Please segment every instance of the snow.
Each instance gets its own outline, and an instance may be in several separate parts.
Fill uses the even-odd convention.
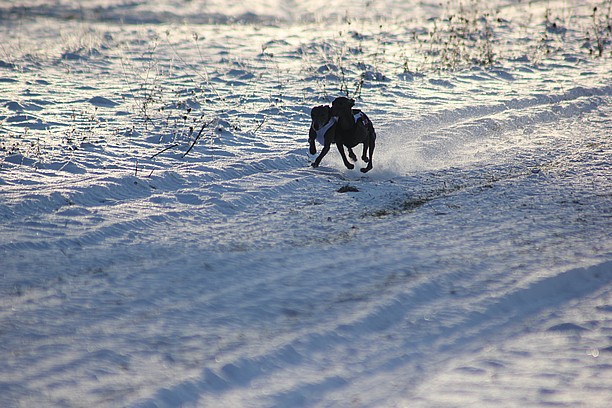
[[[610,31],[606,31],[607,2],[494,2],[382,1],[344,2],[235,1],[30,0],[18,2],[0,1],[0,332],[0,407],[117,407],[299,407],[609,406],[612,383],[612,102]],[[307,142],[311,108],[348,92],[373,122],[378,135],[373,170],[366,174],[345,168],[334,148],[314,170]]]

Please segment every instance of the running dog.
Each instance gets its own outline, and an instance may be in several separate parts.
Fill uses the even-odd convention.
[[[322,151],[312,164],[315,168],[319,166],[322,159],[328,152],[332,143],[336,144],[345,165],[349,169],[353,169],[354,165],[348,161],[344,150],[346,146],[350,157],[354,161],[358,160],[352,149],[359,143],[364,143],[362,160],[369,164],[360,170],[365,173],[372,169],[372,157],[375,145],[376,134],[372,123],[364,112],[353,108],[355,100],[343,97],[339,97],[334,100],[331,107],[325,105],[314,107],[311,111],[311,117],[312,121],[309,133],[310,154],[316,154],[315,140],[324,146]]]

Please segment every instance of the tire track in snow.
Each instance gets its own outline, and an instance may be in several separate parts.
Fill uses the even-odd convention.
[[[462,166],[477,159],[473,152],[480,150],[488,155],[497,148],[506,148],[513,146],[512,141],[508,136],[517,132],[529,133],[539,126],[560,120],[579,117],[608,104],[612,93],[612,85],[591,88],[578,87],[557,95],[543,95],[518,99],[487,106],[471,106],[438,112],[420,117],[416,120],[394,123],[392,128],[383,128],[379,133],[383,134],[377,147],[377,162],[384,171],[407,173],[430,168],[445,168],[452,164]]]
[[[445,294],[432,297],[432,293],[441,292],[430,286],[438,284],[427,281],[407,292],[383,297],[377,304],[352,320],[346,315],[338,316],[339,322],[307,328],[288,338],[284,337],[263,347],[263,352],[248,356],[238,356],[216,369],[206,368],[199,379],[186,381],[175,386],[159,390],[155,396],[134,405],[138,407],[163,406],[168,403],[233,404],[243,406],[248,404],[282,406],[289,404],[303,404],[314,405],[321,401],[343,401],[329,406],[344,406],[348,394],[360,395],[361,403],[368,405],[388,403],[387,399],[379,400],[380,390],[367,400],[368,380],[361,377],[360,372],[334,367],[344,358],[348,365],[351,359],[349,343],[358,350],[359,343],[392,334],[395,326],[412,321],[414,336],[408,339],[400,339],[393,348],[360,357],[368,367],[368,372],[376,375],[380,384],[380,377],[387,377],[391,384],[395,378],[402,378],[402,383],[414,386],[425,381],[429,372],[434,372],[455,354],[483,347],[483,340],[494,342],[496,336],[513,330],[531,316],[584,296],[612,282],[612,262],[605,262],[588,268],[580,268],[558,273],[494,298],[478,299],[466,309],[464,298],[457,302],[457,310],[450,323],[422,319],[421,308],[427,303],[433,316],[454,307]],[[330,369],[308,374],[308,366],[319,367],[315,356],[324,350],[336,350],[336,361],[330,364]],[[253,393],[247,390],[252,387],[258,388],[265,385],[266,397],[257,397],[258,391]]]
[[[519,112],[535,108],[546,108],[561,104],[570,104],[584,98],[592,100],[597,104],[603,103],[600,97],[612,96],[612,85],[604,85],[597,87],[590,87],[579,86],[559,94],[543,94],[521,98],[517,98],[491,105],[468,106],[459,108],[441,110],[432,114],[424,115],[414,120],[400,121],[399,125],[395,122],[394,127],[401,128],[407,128],[417,133],[427,133],[436,131],[465,122],[478,122],[478,120],[506,112]],[[580,114],[580,109],[566,111],[571,115]],[[527,123],[534,123],[535,119],[529,119]]]
[[[384,378],[378,378],[377,384],[385,383],[385,377],[390,385],[399,378],[406,388],[396,387],[394,394],[403,396],[394,400],[395,403],[411,400],[411,390],[427,380],[430,373],[434,374],[457,355],[481,349],[490,344],[495,344],[496,338],[503,338],[515,331],[517,327],[522,327],[529,318],[543,311],[555,309],[573,300],[587,296],[612,282],[612,262],[608,261],[585,268],[578,268],[554,274],[546,278],[534,281],[524,287],[509,291],[501,296],[478,301],[467,308],[462,299],[453,307],[453,300],[444,299],[437,307],[441,310],[433,311],[432,315],[452,311],[453,316],[452,325],[442,319],[437,319],[443,326],[443,330],[436,330],[436,319],[428,320],[419,319],[419,325],[429,327],[423,331],[414,326],[415,335],[400,343],[399,349],[404,350],[389,358],[382,353],[377,360],[378,369],[373,370]],[[378,314],[385,317],[386,322],[382,327],[392,324],[397,324],[410,318],[413,303],[410,295],[403,295],[381,309]],[[367,405],[392,404],[386,397],[378,399],[386,394],[378,389],[377,397],[370,399],[360,390],[368,390],[368,378],[356,378],[350,382],[350,390],[341,390],[340,395],[331,394],[327,400],[342,401],[341,395],[345,398],[352,393],[362,395],[362,403]],[[369,316],[350,329],[358,333],[373,329],[378,330],[377,326],[369,321],[374,316]],[[342,404],[331,404],[331,406],[342,406]]]
[[[289,156],[237,162],[231,162],[227,165],[189,167],[188,172],[179,173],[172,171],[150,178],[142,178],[131,175],[120,177],[98,177],[46,187],[37,186],[29,188],[9,187],[4,191],[6,199],[0,210],[5,226],[25,233],[25,238],[11,234],[11,242],[0,243],[0,249],[29,248],[36,249],[98,244],[101,240],[126,239],[125,235],[136,230],[154,232],[158,226],[175,222],[181,223],[185,220],[203,220],[206,216],[219,217],[251,212],[254,205],[266,199],[290,190],[291,180],[300,177],[299,171],[294,175],[296,168],[304,166],[303,159],[296,156]],[[38,225],[43,226],[53,222],[58,225],[58,241],[49,236],[42,242],[34,236]],[[22,228],[24,218],[31,218],[30,225],[34,241],[28,241],[27,231]],[[73,216],[81,223],[89,224],[87,228],[71,227]],[[170,204],[180,206],[176,210],[168,211]],[[63,240],[63,235],[72,236]]]

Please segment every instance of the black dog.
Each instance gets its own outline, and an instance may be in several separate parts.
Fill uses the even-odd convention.
[[[354,105],[354,100],[343,97],[339,97],[334,100],[331,107],[323,105],[313,108],[311,112],[312,122],[309,133],[310,154],[316,154],[315,139],[324,146],[321,153],[312,164],[313,167],[318,167],[323,157],[327,154],[332,143],[336,143],[345,165],[348,169],[353,169],[354,165],[348,162],[344,150],[345,145],[353,162],[358,160],[351,148],[360,143],[364,144],[362,159],[369,164],[360,170],[364,173],[372,169],[372,156],[374,149],[376,136],[374,128],[368,117],[358,109],[351,109]],[[367,154],[369,148],[369,158]]]
[[[312,121],[309,133],[310,154],[316,154],[316,148],[315,141],[324,146],[321,153],[312,164],[313,167],[318,167],[322,159],[329,151],[331,144],[335,143],[335,137],[337,118],[331,115],[331,107],[324,105],[314,107],[311,111],[311,117]],[[356,161],[357,157],[349,147],[349,155],[352,160]]]
[[[361,169],[364,174],[373,168],[372,158],[375,147],[376,134],[372,123],[369,119],[366,114],[357,109],[352,109],[355,103],[355,100],[344,97],[338,97],[333,101],[331,111],[332,116],[337,118],[336,130],[335,135],[337,145],[345,165],[349,169],[355,168],[346,158],[343,147],[345,146],[350,149],[358,144],[363,143],[363,152],[361,157],[364,162],[368,163],[366,167]]]

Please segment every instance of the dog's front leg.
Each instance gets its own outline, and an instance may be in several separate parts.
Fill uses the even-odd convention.
[[[354,165],[348,161],[344,150],[344,146],[341,142],[340,144],[337,140],[336,146],[337,145],[339,151],[343,161],[345,165],[348,169],[353,169],[354,167]]]
[[[323,158],[328,152],[330,148],[331,144],[331,143],[326,142],[320,154],[319,155],[311,165],[315,168],[319,166],[321,161]]]

